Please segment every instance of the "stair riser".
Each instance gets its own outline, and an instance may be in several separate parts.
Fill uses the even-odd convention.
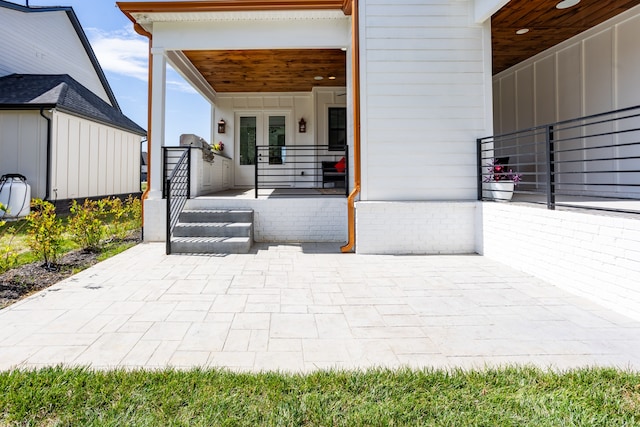
[[[231,242],[233,243],[225,242],[172,242],[171,249],[172,253],[201,253],[224,254],[244,254],[249,253],[251,246],[251,241],[247,242]]]
[[[252,237],[252,229],[251,225],[246,225],[240,226],[232,224],[221,226],[216,226],[196,225],[186,226],[179,224],[174,227],[173,236],[180,237]]]
[[[231,211],[227,212],[221,211],[201,212],[203,211],[193,212],[186,211],[181,213],[180,218],[180,222],[187,223],[207,222],[211,223],[218,222],[253,222],[253,212],[235,212]]]

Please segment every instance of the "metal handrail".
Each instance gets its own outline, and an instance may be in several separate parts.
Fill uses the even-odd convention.
[[[294,187],[320,190],[330,186],[344,188],[344,196],[349,197],[349,172],[348,163],[349,155],[348,146],[332,147],[325,145],[307,145],[283,146],[255,145],[254,158],[255,199],[259,197],[261,189],[289,189]],[[327,165],[336,163],[345,157],[345,168],[343,173],[332,169]]]
[[[166,255],[171,254],[171,235],[175,226],[179,219],[180,214],[190,196],[191,160],[191,152],[190,147],[185,147],[184,151],[166,181]]]
[[[521,181],[514,192],[514,200],[527,203],[543,203],[550,209],[560,206],[632,213],[640,213],[640,132],[640,106],[626,108],[547,124],[498,135],[477,139],[477,200],[495,200],[487,191],[486,180],[491,178],[491,162],[497,159],[502,160],[504,170],[516,172],[521,175]],[[604,203],[615,201],[638,201],[637,205],[624,204]]]

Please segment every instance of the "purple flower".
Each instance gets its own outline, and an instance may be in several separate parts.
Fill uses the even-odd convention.
[[[510,169],[506,172],[504,165],[500,164],[494,159],[489,163],[487,165],[488,174],[485,175],[484,182],[510,181],[514,181],[514,185],[518,185],[522,178],[522,174],[515,173]]]

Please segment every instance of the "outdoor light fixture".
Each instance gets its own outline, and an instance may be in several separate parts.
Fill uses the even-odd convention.
[[[224,119],[220,119],[222,120],[218,121],[218,133],[220,134],[224,134],[226,130],[226,123]]]
[[[576,5],[581,1],[579,0],[563,0],[556,4],[556,8],[559,9],[566,9],[572,7]]]
[[[299,133],[306,133],[306,120],[305,122],[304,118],[301,118],[298,124],[299,126]]]

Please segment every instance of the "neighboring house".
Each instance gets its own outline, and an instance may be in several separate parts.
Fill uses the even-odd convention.
[[[14,173],[24,175],[31,186],[32,197],[55,201],[81,198],[140,193],[140,141],[147,132],[122,113],[73,10],[69,7],[25,7],[0,0],[0,152],[0,175]]]
[[[148,153],[146,152],[141,152],[141,179],[142,183],[147,181],[148,167]]]
[[[390,0],[287,0],[266,2],[257,0],[118,2],[139,33],[148,36],[151,60],[150,147],[150,187],[145,210],[145,240],[165,240],[162,157],[165,119],[166,66],[169,62],[211,104],[213,123],[225,121],[224,133],[211,128],[211,141],[222,141],[233,161],[232,188],[255,185],[244,147],[249,134],[255,144],[273,146],[269,136],[271,117],[281,120],[288,156],[296,146],[329,144],[331,108],[346,108],[350,198],[341,206],[333,200],[297,202],[274,199],[251,205],[245,201],[224,201],[231,207],[252,207],[259,215],[256,235],[266,241],[302,241],[317,238],[308,232],[322,229],[328,241],[347,241],[342,250],[363,253],[482,253],[613,304],[626,305],[629,311],[640,307],[640,290],[629,281],[640,274],[639,237],[622,244],[637,248],[620,252],[596,274],[582,275],[583,266],[595,264],[601,249],[565,263],[563,249],[573,253],[582,245],[568,238],[558,240],[559,231],[585,228],[567,212],[528,207],[528,213],[544,224],[536,228],[534,249],[520,244],[532,241],[529,223],[519,220],[521,205],[478,202],[479,185],[476,139],[500,132],[640,104],[640,89],[635,81],[640,73],[640,7],[636,1],[583,2],[571,8],[571,3],[530,0],[422,0],[406,2]],[[305,186],[307,174],[297,173],[290,186]],[[592,242],[597,242],[604,223],[593,226]],[[321,221],[333,214],[337,228],[326,227]],[[297,129],[300,119],[306,120],[306,133]],[[633,218],[619,227],[639,227]],[[613,236],[624,235],[614,224]]]

